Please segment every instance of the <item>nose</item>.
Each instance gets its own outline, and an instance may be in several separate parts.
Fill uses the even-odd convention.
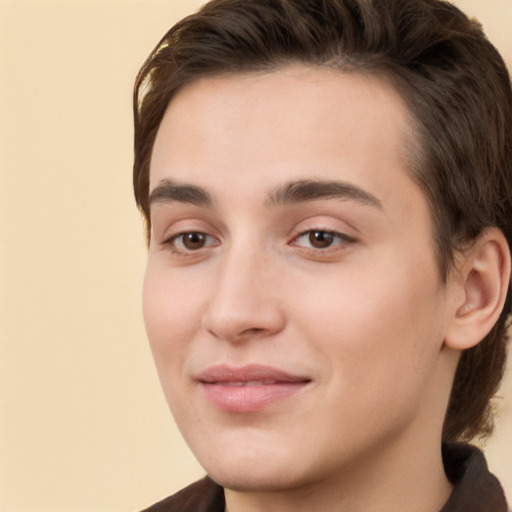
[[[207,308],[203,317],[203,328],[217,338],[231,342],[240,342],[247,339],[268,337],[281,331],[286,323],[284,312],[280,304],[276,293],[279,285],[277,276],[272,267],[257,251],[233,250],[230,254],[223,258],[216,270],[217,274],[213,284],[214,288]]]

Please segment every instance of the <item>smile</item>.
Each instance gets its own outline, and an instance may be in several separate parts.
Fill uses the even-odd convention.
[[[311,382],[309,378],[288,373],[272,367],[256,365],[251,365],[240,368],[234,368],[221,365],[211,367],[199,375],[197,379],[207,399],[217,408],[225,412],[247,413],[261,410],[276,402],[292,396],[302,390]]]

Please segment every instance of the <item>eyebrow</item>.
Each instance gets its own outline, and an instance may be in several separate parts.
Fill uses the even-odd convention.
[[[207,191],[200,187],[188,184],[178,184],[169,179],[165,179],[160,182],[152,191],[149,196],[148,201],[149,205],[160,203],[179,202],[192,204],[194,205],[208,207],[212,205],[213,201],[211,196]]]
[[[362,204],[382,209],[382,202],[372,194],[359,187],[347,182],[335,180],[310,180],[306,179],[284,183],[271,190],[265,203],[266,207],[274,207],[282,205],[299,203],[323,199],[330,199],[353,200]],[[163,179],[152,191],[149,196],[149,205],[159,203],[178,202],[187,203],[199,206],[208,207],[212,206],[213,202],[212,196],[203,188],[189,184],[180,184],[168,179]]]
[[[312,180],[299,180],[280,185],[271,191],[266,202],[266,206],[274,206],[298,203],[322,199],[330,199],[353,200],[365,205],[375,207],[379,209],[383,208],[381,201],[372,194],[355,185],[343,181],[333,180],[328,181]]]

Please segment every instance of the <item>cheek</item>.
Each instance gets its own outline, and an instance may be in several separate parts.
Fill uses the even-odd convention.
[[[197,327],[198,308],[196,302],[196,295],[185,286],[148,265],[144,279],[143,294],[143,314],[146,330],[157,368],[159,372],[165,367],[172,365],[179,365],[185,355],[185,350]]]
[[[431,371],[442,344],[442,306],[436,306],[443,301],[436,287],[436,277],[425,272],[425,278],[412,275],[402,268],[394,274],[389,272],[389,264],[381,268],[367,268],[365,272],[350,272],[340,278],[327,279],[318,286],[313,283],[308,284],[309,293],[308,303],[296,307],[297,311],[302,310],[302,328],[324,356],[337,380],[342,380],[341,389],[356,385],[373,389],[377,386],[396,385],[397,375],[408,376],[412,382],[426,378],[426,374]]]
[[[147,334],[161,386],[169,406],[175,416],[184,408],[183,404],[187,403],[186,397],[187,391],[187,379],[183,377],[191,347],[191,342],[194,338],[198,328],[197,313],[197,294],[191,293],[190,288],[165,273],[148,265],[144,279],[143,294],[143,314]]]

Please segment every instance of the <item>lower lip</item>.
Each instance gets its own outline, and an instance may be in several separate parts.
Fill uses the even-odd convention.
[[[305,382],[296,382],[292,383],[285,382],[281,383],[246,386],[236,386],[227,384],[209,383],[202,383],[203,389],[208,399],[219,409],[226,412],[238,412],[238,413],[258,411],[274,403],[294,395],[303,389],[309,383]]]

